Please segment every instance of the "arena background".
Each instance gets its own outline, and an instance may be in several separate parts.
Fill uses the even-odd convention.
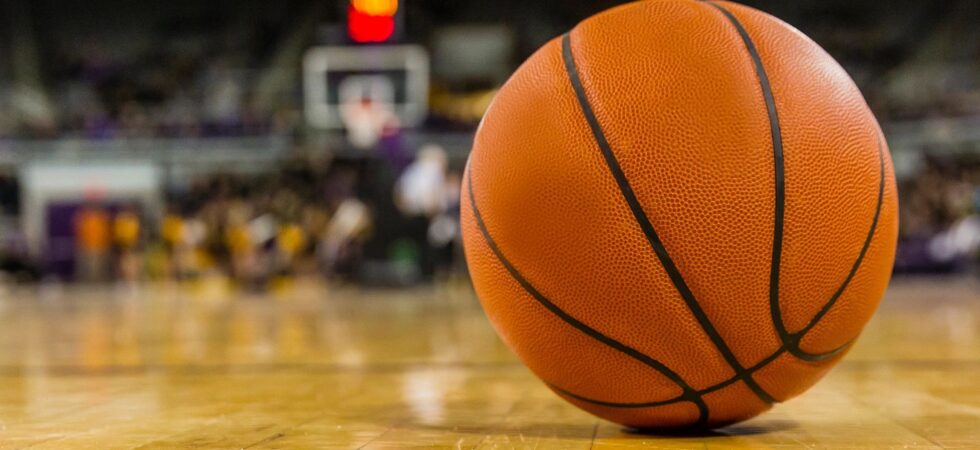
[[[279,275],[295,274],[337,277],[368,284],[406,284],[461,272],[455,222],[460,167],[467,156],[474,128],[498,87],[523,58],[577,21],[617,2],[450,2],[446,1],[364,2],[392,12],[394,17],[351,17],[345,2],[102,2],[4,1],[0,46],[0,195],[3,214],[2,266],[9,280],[91,281],[177,279],[226,276],[257,289]],[[855,79],[886,131],[900,179],[902,222],[897,272],[968,272],[977,259],[978,147],[980,143],[980,54],[975,19],[980,16],[976,2],[836,1],[749,2],[799,27],[836,57]],[[397,186],[410,190],[403,205],[392,198]],[[361,92],[373,101],[350,101]],[[342,45],[352,52],[330,54]],[[377,65],[379,51],[389,60]]]
[[[370,374],[403,364],[500,364],[507,375],[520,367],[488,329],[470,290],[458,230],[460,177],[479,119],[508,75],[541,44],[618,1],[436,0],[229,1],[6,0],[0,2],[0,324],[0,376],[6,376],[0,422],[40,424],[50,411],[102,405],[104,414],[88,416],[114,432],[132,411],[151,415],[158,430],[176,433],[160,411],[182,411],[211,425],[183,433],[174,448],[215,433],[236,434],[232,419],[213,419],[228,411],[182,410],[166,401],[166,393],[184,393],[183,369],[207,378],[215,367],[269,375],[269,379],[227,383],[241,392],[259,388],[258,403],[286,391],[293,368]],[[783,19],[814,39],[842,64],[861,89],[887,135],[899,181],[901,225],[892,295],[918,306],[903,309],[933,325],[943,349],[936,354],[976,359],[976,309],[980,230],[980,1],[746,0],[748,4]],[[64,422],[62,430],[0,426],[0,442],[36,443],[56,436],[66,448],[82,442],[76,422]],[[406,394],[407,416],[428,417],[440,386],[423,378],[409,380],[422,397]],[[121,390],[125,404],[70,396],[72,388]],[[867,340],[890,349],[874,355],[902,355],[899,331]],[[435,319],[458,307],[467,311],[448,325]],[[139,376],[162,371],[177,378],[149,383]],[[886,329],[904,331],[921,322],[903,319]],[[133,384],[112,385],[112,375],[136,375]],[[967,299],[932,315],[948,298]],[[77,385],[56,376],[91,375]],[[494,393],[504,399],[520,395],[500,386]],[[353,410],[395,419],[377,409]],[[522,386],[539,386],[523,371]],[[309,382],[321,387],[329,375]]]

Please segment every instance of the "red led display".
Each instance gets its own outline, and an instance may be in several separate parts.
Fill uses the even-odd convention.
[[[389,39],[394,33],[395,25],[394,10],[387,14],[387,11],[377,14],[373,14],[357,9],[357,2],[352,2],[348,8],[348,33],[351,39],[356,42],[361,43],[383,42]]]

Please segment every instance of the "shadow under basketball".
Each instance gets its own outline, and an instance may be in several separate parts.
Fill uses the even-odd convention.
[[[631,435],[664,438],[703,438],[759,435],[785,431],[798,428],[798,424],[794,422],[785,420],[773,420],[758,424],[750,424],[740,423],[717,429],[699,428],[664,429],[644,429],[622,428],[624,434]]]

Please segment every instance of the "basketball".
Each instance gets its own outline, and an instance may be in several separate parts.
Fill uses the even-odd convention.
[[[824,50],[796,29],[761,11],[725,1],[653,0],[623,5],[591,17],[542,47],[520,66],[497,94],[479,126],[462,181],[461,226],[468,268],[482,306],[500,337],[543,382],[565,400],[599,417],[634,428],[717,427],[750,418],[807,390],[844,356],[878,306],[889,280],[895,253],[898,224],[897,194],[890,155],[877,121],[850,77]]]

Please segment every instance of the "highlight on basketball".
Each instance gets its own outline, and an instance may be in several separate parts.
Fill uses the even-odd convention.
[[[340,0],[165,2],[6,0],[0,3],[0,343],[0,449],[619,448],[980,448],[980,1],[765,0],[516,1]]]

